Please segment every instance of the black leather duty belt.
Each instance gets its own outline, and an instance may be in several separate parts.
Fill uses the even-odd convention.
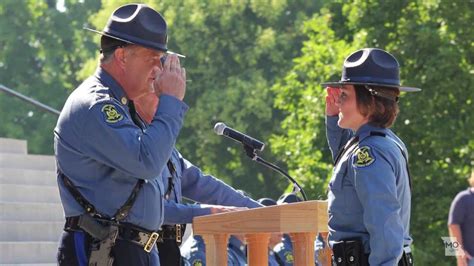
[[[175,240],[179,245],[182,241],[182,238],[184,231],[183,225],[179,224],[175,225],[162,225],[161,230],[158,231],[163,240]]]
[[[152,250],[154,245],[158,241],[162,242],[162,238],[159,232],[148,231],[128,223],[122,223],[118,225],[119,229],[118,238],[124,240],[129,241],[142,247],[148,254]],[[65,231],[85,231],[80,228],[78,224],[79,216],[75,216],[73,217],[67,217],[66,222],[64,228]],[[104,219],[103,223],[108,223]]]

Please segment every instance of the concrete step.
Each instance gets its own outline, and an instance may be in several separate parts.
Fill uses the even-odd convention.
[[[58,242],[64,227],[64,222],[36,222],[13,221],[0,221],[0,241],[45,241]]]
[[[15,202],[17,203],[22,202],[47,203],[60,203],[59,191],[57,186],[46,186],[24,185],[8,184],[4,184],[0,186],[0,202]]]
[[[9,264],[2,264],[2,266],[55,266],[58,264],[56,263],[19,263],[11,264],[7,263]]]
[[[60,203],[16,203],[0,202],[0,220],[3,221],[64,221],[64,214],[62,206]]]
[[[56,263],[17,263],[13,264],[2,264],[2,266],[55,266],[58,264]]]
[[[23,140],[12,139],[6,138],[0,138],[0,153],[12,153],[23,154],[27,154],[27,141]]]
[[[56,176],[56,171],[44,170],[18,169],[19,168],[0,168],[0,184],[21,184],[36,185],[57,186]]]
[[[4,153],[0,153],[0,168],[14,168],[27,169],[44,170],[55,171],[55,160],[54,156],[42,155],[32,155],[18,154],[10,153],[12,154]]]
[[[43,263],[56,263],[56,258],[58,243],[57,241],[51,242],[42,241],[40,242],[0,242],[0,264],[8,264],[23,263],[21,264],[33,263],[36,265]]]

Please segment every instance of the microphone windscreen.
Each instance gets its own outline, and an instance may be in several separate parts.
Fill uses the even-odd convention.
[[[227,126],[223,123],[221,122],[219,122],[215,124],[214,129],[215,133],[219,135],[223,135],[224,130]]]

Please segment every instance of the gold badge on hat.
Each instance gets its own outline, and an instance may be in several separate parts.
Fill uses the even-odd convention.
[[[111,123],[116,123],[122,120],[123,119],[123,115],[119,113],[114,105],[110,104],[105,104],[101,110],[103,114],[104,112],[106,122]]]

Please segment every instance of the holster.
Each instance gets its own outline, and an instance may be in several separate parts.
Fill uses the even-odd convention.
[[[119,230],[117,225],[110,223],[106,222],[102,223],[98,221],[89,215],[85,214],[80,216],[78,224],[80,228],[89,234],[92,238],[92,242],[90,246],[90,255],[88,265],[91,266],[112,266],[114,259],[111,253],[112,249],[115,244],[116,239],[118,235]]]
[[[332,248],[333,252],[332,263],[333,266],[368,266],[368,255],[364,253],[364,249],[361,240],[344,240],[339,242],[334,243]]]
[[[368,260],[369,254],[365,254],[363,246],[361,240],[344,240],[339,242],[334,243],[332,248],[333,252],[332,263],[333,266],[349,266],[347,265],[356,266],[369,266]],[[397,266],[413,266],[414,264],[413,257],[411,253],[406,253],[404,251],[402,257],[399,262]]]
[[[414,262],[413,257],[411,253],[406,253],[404,251],[401,259],[398,264],[398,266],[413,266],[414,264]]]

